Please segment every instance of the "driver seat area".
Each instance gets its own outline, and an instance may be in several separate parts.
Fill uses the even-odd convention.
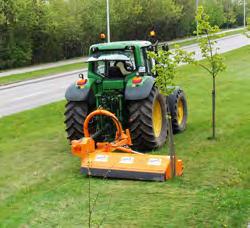
[[[115,66],[113,66],[109,68],[108,73],[108,78],[113,79],[119,79],[124,77],[119,67]]]

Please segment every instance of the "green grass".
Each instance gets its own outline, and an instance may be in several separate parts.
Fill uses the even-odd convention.
[[[176,44],[180,46],[181,47],[186,46],[197,43],[197,38],[196,40],[194,36],[194,39],[185,41],[185,37],[183,42],[175,43],[171,44],[170,47],[170,48],[174,48],[174,47]],[[240,34],[245,32],[245,29],[243,28],[241,29],[236,31],[226,32],[228,33],[222,33],[219,37],[217,36],[216,35],[215,39],[223,37],[232,36],[230,35]],[[221,31],[223,32],[223,30]]]
[[[228,70],[217,78],[217,141],[211,141],[206,138],[211,135],[211,78],[202,70],[197,67],[189,66],[180,67],[180,76],[177,81],[184,89],[187,96],[189,108],[189,118],[187,131],[175,137],[177,155],[185,162],[184,176],[163,183],[121,180],[104,180],[96,178],[91,178],[92,198],[99,190],[101,194],[95,209],[92,222],[96,226],[107,212],[103,227],[246,227],[250,220],[249,213],[249,166],[250,142],[249,138],[250,130],[250,95],[249,91],[250,83],[250,45],[238,50],[225,54]],[[70,154],[70,148],[65,138],[63,119],[64,102],[60,102],[0,119],[0,227],[86,227],[88,218],[88,179],[79,173],[80,161]],[[156,153],[167,153],[165,147]]]
[[[25,73],[17,74],[9,75],[11,76],[0,77],[0,85],[2,85],[17,82],[32,79],[39,78],[54,74],[67,72],[79,69],[82,69],[87,67],[87,64],[82,62],[78,63],[69,64],[61,66],[46,69],[34,71]]]

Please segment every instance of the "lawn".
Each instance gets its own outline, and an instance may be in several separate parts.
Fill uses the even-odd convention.
[[[189,118],[187,130],[182,134],[176,135],[175,139],[177,155],[185,162],[184,176],[163,183],[121,180],[104,180],[96,178],[91,178],[91,185],[92,199],[96,196],[97,192],[101,192],[93,216],[93,224],[95,228],[105,216],[103,227],[246,227],[250,219],[249,213],[250,197],[249,185],[250,143],[250,46],[225,54],[228,70],[217,78],[217,140],[213,141],[207,139],[211,134],[211,81],[206,72],[197,67],[189,66],[180,67],[180,75],[176,83],[182,86],[186,93],[189,106]],[[0,119],[0,227],[86,227],[88,219],[88,179],[79,173],[80,161],[70,154],[70,148],[66,140],[63,121],[64,102],[59,102],[32,110]],[[166,147],[155,153],[167,154]]]
[[[79,70],[87,67],[87,64],[82,62],[78,63],[69,64],[65,65],[51,68],[33,71],[19,74],[14,74],[9,76],[1,77],[0,78],[0,86],[3,85],[11,83],[38,78],[49,76],[55,74],[67,72],[79,69]]]

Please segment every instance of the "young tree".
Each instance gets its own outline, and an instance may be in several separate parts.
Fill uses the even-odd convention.
[[[224,63],[223,64],[223,60],[222,55],[218,54],[219,47],[215,47],[216,42],[217,41],[213,39],[219,31],[219,27],[215,25],[216,26],[211,26],[209,22],[209,17],[204,11],[203,7],[201,6],[200,6],[197,11],[196,19],[198,23],[197,30],[197,31],[200,36],[198,39],[199,44],[202,56],[206,61],[207,62],[196,62],[196,64],[200,66],[208,72],[212,77],[212,83],[213,81],[212,90],[212,139],[215,139],[215,110],[216,88],[216,77],[220,72],[224,71],[226,67]],[[205,35],[206,36],[201,36],[201,35]]]
[[[193,53],[189,53],[181,49],[176,44],[175,49],[171,50],[160,50],[156,52],[149,52],[149,57],[153,58],[156,62],[156,63],[153,69],[153,73],[158,73],[155,81],[157,87],[162,95],[167,96],[171,94],[174,89],[174,80],[176,76],[177,72],[177,68],[180,63],[193,62]],[[172,176],[175,176],[175,154],[174,141],[172,127],[171,115],[168,107],[167,120],[168,118],[169,145],[168,143],[171,160]]]

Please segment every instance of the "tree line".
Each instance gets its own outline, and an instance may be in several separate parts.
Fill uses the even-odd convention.
[[[98,35],[101,32],[106,32],[106,0],[0,0],[0,70],[10,68],[23,66],[45,62],[55,61],[80,56],[87,54],[89,45],[100,41]],[[110,15],[111,37],[111,41],[141,39],[147,39],[147,35],[150,29],[154,28],[157,33],[158,39],[162,41],[170,40],[176,38],[191,35],[195,29],[196,25],[194,16],[196,9],[195,0],[110,0]],[[203,5],[206,11],[210,16],[210,21],[212,25],[216,24],[223,28],[230,28],[243,25],[243,1],[221,0],[200,0],[199,3]],[[250,0],[246,1],[250,6]]]

